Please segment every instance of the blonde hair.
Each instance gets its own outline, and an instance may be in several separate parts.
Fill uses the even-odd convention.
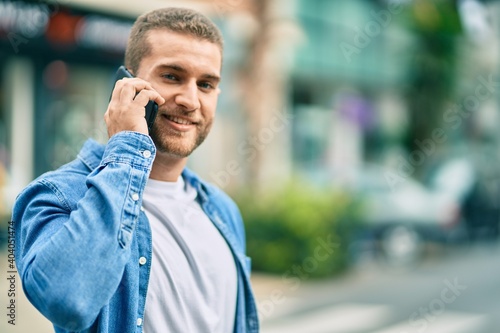
[[[147,40],[148,32],[155,29],[165,29],[173,32],[190,35],[215,44],[219,47],[222,55],[223,47],[223,39],[220,31],[211,20],[202,14],[194,10],[185,8],[175,8],[171,7],[154,10],[138,17],[133,26],[130,33],[125,54],[125,66],[134,72],[137,72],[139,65],[143,58],[151,53],[151,48]]]

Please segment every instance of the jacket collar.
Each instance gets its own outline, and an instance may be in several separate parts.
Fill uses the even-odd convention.
[[[104,154],[105,146],[99,143],[93,139],[88,139],[84,144],[79,153],[78,157],[91,171],[97,168],[101,162],[103,154]],[[214,190],[205,182],[198,177],[199,176],[187,167],[186,166],[182,172],[183,179],[191,184],[190,185],[194,187],[202,197],[202,201],[208,199],[208,195],[214,194]]]
[[[200,179],[198,175],[193,172],[193,171],[186,167],[185,167],[181,175],[184,179],[186,181],[192,186],[196,189],[200,196],[202,201],[204,202],[208,200],[208,196],[211,195],[215,194],[213,188],[204,181]]]

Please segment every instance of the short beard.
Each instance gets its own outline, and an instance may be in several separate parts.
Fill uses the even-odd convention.
[[[212,126],[212,120],[204,126],[202,125],[197,125],[197,135],[194,141],[183,145],[181,142],[185,136],[185,133],[162,129],[158,126],[158,122],[154,122],[150,135],[158,151],[175,157],[182,158],[188,157],[198,146],[202,144],[208,135]],[[164,132],[168,131],[168,133]]]

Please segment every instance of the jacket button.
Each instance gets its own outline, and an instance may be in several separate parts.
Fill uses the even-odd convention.
[[[141,326],[142,324],[142,318],[138,318],[137,321],[137,326]]]
[[[147,158],[151,157],[151,151],[148,150],[144,150],[143,153],[142,153],[145,158]]]
[[[142,265],[146,264],[147,260],[145,257],[140,257],[139,262],[140,265]]]
[[[133,193],[132,195],[132,199],[135,201],[138,201],[139,199],[139,195],[137,193]]]

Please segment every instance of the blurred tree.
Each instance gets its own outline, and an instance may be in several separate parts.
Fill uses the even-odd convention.
[[[326,190],[320,190],[298,179],[294,179],[288,183],[276,186],[256,198],[253,192],[241,193],[235,198],[241,210],[246,229],[248,254],[252,259],[252,268],[257,271],[279,274],[292,275],[299,274],[298,278],[305,279],[316,277],[326,277],[342,272],[348,267],[353,241],[362,228],[361,222],[364,212],[363,204],[359,199],[351,198],[348,194]]]
[[[261,87],[266,85],[259,81],[265,76],[264,59],[266,55],[266,49],[269,48],[269,40],[268,33],[270,22],[267,13],[269,10],[269,2],[264,0],[254,0],[254,15],[258,23],[258,27],[250,42],[247,61],[243,76],[244,82],[244,98],[245,112],[247,120],[247,131],[249,136],[258,135],[258,131],[264,125],[264,109],[262,104],[265,100],[266,94]],[[254,184],[259,179],[262,161],[262,151],[256,148],[253,160],[250,159],[248,167],[248,184]]]
[[[406,9],[401,16],[401,23],[414,32],[418,40],[418,51],[413,54],[409,69],[410,73],[410,80],[405,93],[408,103],[411,117],[410,126],[405,142],[405,146],[409,152],[420,149],[414,141],[430,138],[433,130],[441,126],[446,101],[452,97],[456,75],[456,54],[458,35],[462,32],[457,6],[454,0],[416,0],[408,3]]]
[[[287,140],[286,133],[287,121],[285,107],[287,95],[288,68],[289,64],[284,56],[287,46],[290,42],[290,33],[294,34],[292,21],[282,7],[286,2],[278,0],[252,0],[252,11],[257,24],[250,40],[245,64],[242,70],[243,92],[243,100],[247,123],[247,136],[251,145],[252,153],[247,159],[247,183],[255,190],[261,189],[281,176],[286,177],[285,172],[286,162],[281,159]],[[275,118],[280,118],[280,126],[273,126]]]

